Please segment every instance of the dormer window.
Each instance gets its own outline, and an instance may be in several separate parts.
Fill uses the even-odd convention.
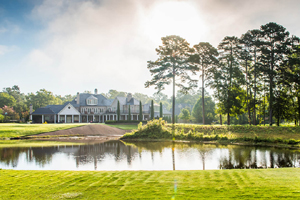
[[[88,105],[97,105],[98,103],[98,99],[94,96],[92,95],[86,99],[87,106]]]

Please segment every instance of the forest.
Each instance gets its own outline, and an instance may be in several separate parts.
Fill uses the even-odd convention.
[[[205,124],[205,88],[213,89],[213,97],[216,104],[215,113],[219,115],[219,123],[225,123],[229,125],[233,122],[242,124],[246,121],[249,125],[266,124],[272,125],[275,121],[278,126],[283,122],[292,122],[300,125],[300,62],[300,53],[299,38],[289,33],[284,27],[273,22],[263,25],[258,29],[249,30],[239,37],[233,36],[225,36],[219,44],[217,48],[206,42],[201,42],[191,47],[187,41],[179,36],[173,35],[162,38],[162,45],[155,49],[159,58],[155,61],[148,61],[148,68],[152,76],[151,80],[145,83],[145,87],[155,86],[158,92],[164,90],[166,85],[173,85],[173,96],[175,97],[175,87],[186,94],[198,86],[199,79],[194,78],[195,75],[200,77],[202,84],[201,103],[203,124]],[[175,98],[174,97],[172,105],[174,109]],[[225,120],[222,119],[225,114]]]

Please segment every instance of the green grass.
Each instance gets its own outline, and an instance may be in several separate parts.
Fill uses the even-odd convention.
[[[26,136],[34,135],[42,133],[50,132],[67,129],[85,125],[87,124],[19,124],[11,123],[9,124],[3,123],[1,124],[0,125],[0,139],[3,138],[8,138]]]
[[[254,138],[257,137],[268,138],[272,138],[291,139],[300,140],[300,126],[289,126],[287,125],[278,127],[274,125],[275,126],[266,126],[232,125],[228,126],[224,125],[199,125],[179,124],[175,124],[175,129],[179,131],[183,130],[186,134],[190,131],[194,131],[202,133],[206,135],[213,134],[221,134],[233,137],[241,138],[245,136]],[[167,124],[167,127],[171,128],[172,124]]]
[[[128,125],[124,124],[119,125],[105,124],[106,125],[112,127],[114,127],[125,130],[134,130],[138,128],[138,125],[130,125],[132,124]]]
[[[61,145],[67,145],[65,146],[74,145],[84,145],[84,143],[65,142],[55,141],[51,141],[33,140],[0,140],[0,148],[20,147],[45,147]]]
[[[300,148],[300,126],[283,126],[279,127],[273,126],[239,126],[235,125],[231,126],[209,125],[174,124],[174,135],[172,129],[172,124],[167,124],[162,119],[149,121],[145,126],[139,125],[137,130],[132,131],[131,133],[127,133],[121,137],[121,139],[138,140],[153,140],[151,139],[160,140],[168,140],[172,139],[179,140],[204,141],[215,141],[223,143],[239,143],[262,144],[275,144],[278,146],[293,147]]]
[[[174,195],[176,200],[181,199],[276,199],[300,199],[300,168],[284,169],[234,170],[183,171],[109,171],[103,172],[81,171],[28,171],[0,170],[0,199],[110,199],[171,199]],[[175,182],[177,186],[177,191],[173,190]]]

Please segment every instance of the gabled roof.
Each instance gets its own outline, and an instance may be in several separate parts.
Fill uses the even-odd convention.
[[[129,102],[126,103],[126,105],[139,105],[139,101],[134,98],[131,98]]]
[[[97,98],[96,97],[92,95],[87,98],[88,99],[99,99]]]
[[[112,102],[113,101],[109,100],[106,98],[101,94],[94,94],[84,93],[80,93],[79,96],[79,104],[77,104],[76,100],[75,102],[75,98],[74,100],[70,102],[74,107],[86,106],[90,106],[88,105],[87,104],[86,99],[98,99],[98,104],[96,106],[110,106]],[[96,105],[92,105],[94,106]]]
[[[116,98],[120,103],[120,105],[139,105],[139,101],[134,98],[131,98],[129,102],[127,102],[127,97],[116,97]]]
[[[62,105],[48,105],[44,108],[49,108],[50,109],[56,114],[60,112],[65,106],[66,104]]]

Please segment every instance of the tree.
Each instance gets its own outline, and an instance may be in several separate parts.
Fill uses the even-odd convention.
[[[20,102],[25,100],[25,95],[22,93],[21,95],[19,86],[15,85],[14,86],[10,88],[11,87],[3,88],[3,92],[7,93],[15,98],[16,102]]]
[[[142,103],[140,100],[139,105],[139,121],[142,121],[143,119],[143,114],[142,107]]]
[[[13,107],[8,106],[4,106],[3,108],[2,106],[2,112],[5,116],[5,120],[11,120],[18,119],[20,118],[18,114],[18,113],[15,112],[13,108]]]
[[[127,120],[130,121],[131,121],[131,114],[130,105],[128,105],[128,116]]]
[[[276,86],[276,78],[278,77],[278,73],[279,66],[283,63],[285,58],[288,51],[288,47],[291,45],[289,39],[289,34],[284,27],[273,22],[261,26],[261,54],[259,58],[261,62],[266,64],[260,70],[268,77],[269,87],[269,122],[272,126],[274,96],[273,91]]]
[[[132,97],[139,100],[143,103],[141,104],[145,104],[147,101],[148,100],[151,98],[147,95],[140,93],[135,93],[131,96],[134,96]]]
[[[181,112],[178,117],[181,119],[185,120],[189,120],[190,118],[190,114],[189,110],[184,108],[184,109],[181,110]]]
[[[160,118],[163,118],[163,106],[161,101],[160,104]]]
[[[227,114],[227,124],[230,125],[230,115],[234,116],[242,113],[243,105],[242,101],[240,97],[243,93],[241,86],[244,84],[244,77],[239,65],[238,59],[240,47],[238,38],[233,36],[232,37],[226,36],[218,46],[220,53],[218,66],[214,66],[209,69],[209,83],[211,87],[217,90],[214,96],[218,99],[218,112],[221,114]]]
[[[117,107],[117,121],[120,121],[120,103],[118,100]]]
[[[156,61],[148,61],[148,68],[153,76],[151,80],[145,83],[145,87],[147,88],[154,85],[158,92],[158,93],[165,89],[165,85],[169,85],[172,83],[173,88],[172,105],[172,123],[175,124],[175,86],[179,87],[182,92],[186,92],[193,88],[197,86],[197,80],[192,79],[190,75],[191,74],[195,75],[196,67],[190,64],[189,60],[190,58],[189,53],[191,50],[187,41],[179,36],[172,35],[170,36],[162,37],[162,46],[159,46],[156,50],[159,57]],[[180,81],[176,81],[177,77]]]
[[[3,122],[4,120],[3,110],[0,108],[0,121]]]
[[[103,96],[109,99],[115,99],[117,97],[126,97],[127,95],[127,93],[126,92],[122,92],[115,90],[111,89],[107,94],[103,93],[102,94]]]
[[[151,100],[151,119],[150,117],[151,120],[154,119],[154,102],[155,101]]]
[[[204,101],[205,104],[204,105],[206,109],[205,116],[204,114],[205,120],[205,122],[208,124],[213,123],[211,122],[215,120],[215,104],[211,97],[209,96],[205,96]],[[203,107],[202,100],[204,98],[200,97],[194,106],[192,111],[192,115],[195,119],[196,123],[200,123],[204,121],[202,118],[203,118],[203,115],[202,110],[203,112],[202,105]]]
[[[279,108],[275,104],[279,105],[276,100],[280,100],[286,108],[281,109],[284,113],[283,117],[288,120],[294,120],[296,125],[298,121],[300,126],[300,75],[299,77],[300,71],[300,51],[299,38],[293,36],[291,39],[292,47],[289,53],[288,58],[279,68],[279,76],[280,76],[279,80],[280,92],[280,97],[275,95],[275,99],[274,107]],[[276,112],[276,109],[273,110]]]
[[[1,92],[0,95],[0,107],[2,107],[6,105],[7,106],[14,106],[14,105],[16,102],[15,98],[7,93],[3,92]]]
[[[253,88],[253,94],[254,92],[253,101],[253,108],[252,106],[253,114],[253,124],[256,125],[256,108],[257,100],[256,102],[257,88],[258,66],[260,65],[258,62],[257,58],[258,54],[260,51],[260,43],[259,38],[261,34],[260,30],[255,29],[253,30],[247,31],[247,33],[243,34],[241,38],[241,42],[243,46],[243,48],[241,52],[241,58],[244,62],[245,71],[246,77],[246,87],[247,95],[246,99],[248,114],[249,123],[251,126],[251,117],[250,113],[251,107],[251,102],[249,103],[249,97],[248,93],[250,88],[250,94],[251,92],[251,85]],[[252,77],[251,75],[252,72]]]
[[[62,104],[62,100],[54,96],[53,93],[44,89],[40,89],[40,90],[36,92],[36,94],[31,93],[26,96],[27,102],[26,101],[28,108],[30,104],[32,104],[34,109],[41,108],[39,107],[44,107],[48,105],[60,105]]]
[[[208,72],[208,68],[212,66],[212,65],[216,65],[218,62],[217,58],[216,57],[218,56],[218,52],[216,48],[215,48],[209,43],[205,42],[201,42],[198,44],[193,46],[195,51],[193,60],[197,67],[201,70],[201,74],[200,77],[202,77],[202,111],[203,117],[202,115],[203,124],[205,124],[205,106],[204,99],[205,93],[204,95],[205,89],[205,79],[206,75]]]

